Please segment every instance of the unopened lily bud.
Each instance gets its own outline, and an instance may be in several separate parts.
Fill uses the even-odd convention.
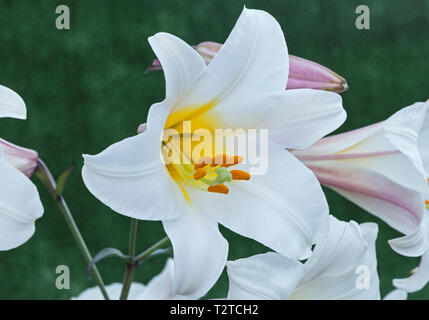
[[[138,133],[139,134],[140,134],[146,131],[147,127],[147,124],[145,123],[141,124],[140,124],[137,131]]]
[[[345,91],[349,88],[345,79],[329,69],[319,64],[306,59],[291,55],[289,55],[289,61],[290,65],[289,72],[289,77],[287,85],[287,89],[295,89],[306,88],[329,91],[340,93]]]
[[[8,162],[23,173],[28,177],[31,177],[38,165],[37,163],[39,158],[38,154],[36,151],[18,146],[11,143],[3,139],[0,139],[0,152],[2,152],[2,157]]]
[[[331,70],[319,64],[306,59],[291,55],[289,55],[289,76],[286,90],[287,89],[298,89],[305,88],[329,91],[340,93],[346,91],[348,87],[346,80],[342,77]],[[194,46],[195,50],[198,52],[205,62],[207,66],[223,45],[215,42],[206,41]],[[145,73],[156,70],[162,70],[162,67],[158,59],[155,59],[150,67],[147,69]]]

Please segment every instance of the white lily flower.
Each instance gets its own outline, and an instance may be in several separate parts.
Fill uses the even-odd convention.
[[[380,299],[379,282],[375,249],[375,242],[378,231],[377,225],[373,223],[366,223],[359,225],[353,221],[348,223],[342,222],[331,216],[330,223],[330,230],[326,240],[316,245],[313,255],[304,263],[289,259],[277,253],[271,252],[233,261],[227,263],[227,267],[229,279],[229,288],[228,299],[271,299],[316,300],[369,300]]]
[[[422,158],[427,157],[423,148],[429,139],[422,136],[424,129],[429,123],[427,113],[428,103],[417,103],[399,111],[385,121],[359,129],[323,139],[306,150],[295,150],[294,154],[310,168],[316,175],[321,183],[329,187],[369,212],[375,215],[406,236],[388,241],[394,250],[403,255],[416,257],[422,255],[427,249],[429,244],[425,224],[425,195],[427,191],[427,174]]]
[[[283,33],[275,18],[263,11],[244,9],[237,23],[223,47],[208,66],[192,47],[171,34],[159,33],[148,39],[163,67],[166,83],[166,99],[150,108],[146,127],[143,133],[112,145],[98,155],[86,155],[82,174],[84,182],[91,193],[118,213],[141,220],[161,220],[174,248],[175,270],[174,293],[198,297],[204,295],[216,281],[223,270],[227,257],[228,245],[218,229],[218,222],[239,234],[253,239],[292,258],[305,258],[311,254],[311,245],[326,236],[328,225],[328,206],[318,181],[310,171],[282,146],[271,141],[268,146],[268,168],[266,174],[249,177],[249,163],[240,163],[242,154],[230,153],[221,155],[235,160],[231,169],[221,165],[215,171],[190,155],[180,144],[175,145],[181,155],[192,159],[191,164],[165,164],[160,158],[161,145],[160,138],[165,129],[176,129],[183,135],[183,123],[190,120],[193,129],[205,129],[212,133],[217,129],[269,129],[269,136],[274,139],[280,134],[287,134],[288,140],[285,145],[290,148],[305,148],[342,124],[345,118],[341,97],[335,93],[313,90],[285,90],[288,74],[288,53]],[[220,154],[204,154],[212,159]],[[207,174],[208,178],[203,180],[201,175]]]
[[[43,207],[40,200],[38,192],[34,184],[20,171],[7,161],[3,151],[3,146],[0,145],[0,250],[9,250],[19,246],[26,242],[34,233],[35,229],[35,220],[41,217],[43,213]],[[26,107],[21,97],[13,91],[3,86],[0,86],[0,117],[9,117],[21,119],[26,119]]]
[[[128,300],[176,300],[187,299],[187,296],[174,295],[172,294],[173,284],[174,264],[173,259],[169,258],[162,272],[150,280],[148,284],[144,285],[139,283],[133,282],[129,290]],[[82,300],[105,300],[98,286],[84,290],[78,297],[71,299]],[[113,283],[105,287],[110,299],[119,300],[123,285],[122,283]]]
[[[294,154],[308,166],[316,175],[321,183],[331,188],[348,199],[381,219],[406,236],[388,241],[392,248],[401,255],[413,257],[423,256],[419,267],[413,271],[413,275],[406,279],[395,279],[393,285],[408,292],[414,292],[422,289],[429,280],[429,216],[425,206],[429,201],[428,179],[429,175],[429,103],[417,103],[399,111],[385,121],[349,132],[325,138],[306,150],[295,150]]]

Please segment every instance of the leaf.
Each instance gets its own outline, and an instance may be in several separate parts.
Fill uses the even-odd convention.
[[[61,196],[64,191],[65,187],[71,172],[72,172],[73,168],[74,167],[70,166],[58,177],[56,184],[56,194],[57,196]]]
[[[119,249],[113,248],[104,248],[96,254],[96,255],[93,259],[88,266],[87,270],[87,274],[89,278],[90,276],[91,271],[95,264],[106,258],[112,257],[121,258],[122,260],[126,260],[128,262],[132,262],[132,257],[123,254]]]

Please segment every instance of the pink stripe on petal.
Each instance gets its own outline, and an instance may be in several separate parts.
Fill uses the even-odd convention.
[[[359,206],[377,216],[394,228],[403,233],[408,234],[412,232],[419,226],[424,210],[424,200],[421,194],[414,190],[407,188],[396,183],[384,176],[368,169],[334,161],[330,162],[327,161],[322,164],[312,165],[306,164],[315,174],[321,184],[332,188]]]

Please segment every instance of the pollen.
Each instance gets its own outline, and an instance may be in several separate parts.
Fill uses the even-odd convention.
[[[210,157],[202,157],[204,158],[200,158],[194,165],[194,170],[198,170],[205,167],[206,166],[210,164],[212,164],[212,158]]]
[[[250,180],[250,174],[244,171],[240,170],[232,170],[230,171],[233,180]]]
[[[219,185],[209,186],[207,191],[210,192],[214,193],[227,194],[229,193],[229,189],[226,185],[222,184],[217,184]]]
[[[205,169],[203,168],[198,169],[194,174],[193,177],[195,180],[199,180],[206,176],[207,173]]]

